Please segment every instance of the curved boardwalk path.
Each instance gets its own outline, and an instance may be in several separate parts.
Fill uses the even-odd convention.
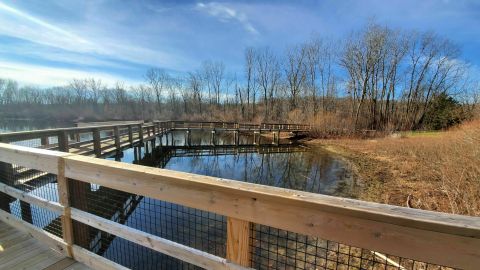
[[[63,270],[89,270],[92,269],[72,259],[68,258],[52,249],[48,248],[45,244],[37,240],[27,233],[20,231],[0,221],[0,269],[8,269]]]

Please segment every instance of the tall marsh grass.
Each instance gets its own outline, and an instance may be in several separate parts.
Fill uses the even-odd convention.
[[[365,181],[369,181],[378,176],[374,174],[368,174],[372,167],[378,172],[385,173],[381,180],[381,185],[374,187],[383,189],[372,199],[381,202],[405,206],[408,199],[412,207],[430,210],[475,216],[480,216],[480,120],[475,120],[451,129],[447,131],[419,136],[415,134],[410,134],[373,140],[343,139],[326,141],[321,143],[337,145],[363,156],[369,160],[370,169],[360,168],[360,173],[364,175]]]

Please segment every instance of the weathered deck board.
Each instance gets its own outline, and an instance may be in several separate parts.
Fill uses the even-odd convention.
[[[67,269],[72,270],[86,270],[91,269],[86,266],[69,258],[49,248],[45,245],[24,232],[21,232],[10,226],[0,221],[0,269],[12,269],[59,270]]]

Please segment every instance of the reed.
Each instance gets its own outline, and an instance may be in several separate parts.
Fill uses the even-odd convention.
[[[404,133],[375,140],[343,139],[329,140],[316,140],[312,142],[322,144],[331,150],[347,157],[355,166],[365,185],[364,192],[360,195],[362,199],[404,206],[408,205],[416,208],[476,216],[480,216],[480,120],[475,120],[443,132]]]

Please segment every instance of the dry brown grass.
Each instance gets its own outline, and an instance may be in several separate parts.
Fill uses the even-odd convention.
[[[344,139],[334,140],[315,140],[314,143],[319,143],[349,158],[356,167],[360,176],[364,179],[365,187],[360,199],[405,206],[409,196],[412,207],[417,208],[461,214],[476,216],[480,216],[480,121],[478,120],[460,126],[449,131],[438,133],[410,134],[373,140]]]

